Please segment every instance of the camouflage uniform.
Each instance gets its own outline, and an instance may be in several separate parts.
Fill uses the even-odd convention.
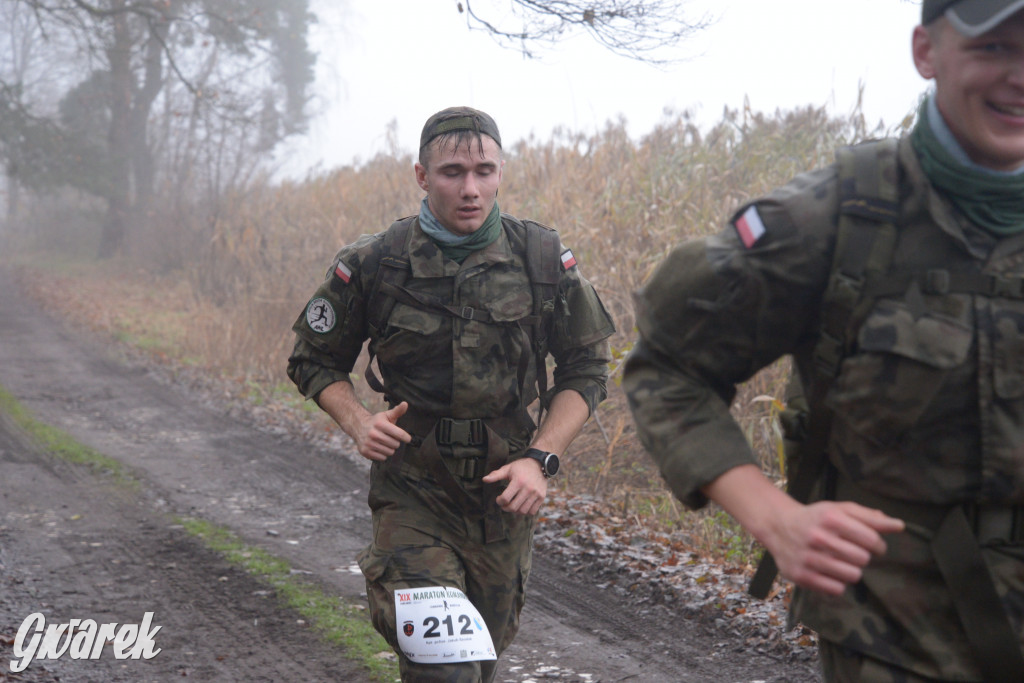
[[[898,146],[899,196],[898,238],[892,255],[892,271],[926,272],[935,282],[907,286],[905,293],[878,297],[858,331],[854,353],[844,359],[825,399],[834,412],[829,443],[830,497],[855,500],[905,519],[907,513],[940,511],[969,502],[985,562],[1016,634],[1024,634],[1024,553],[1012,506],[1024,503],[1024,351],[1024,236],[999,240],[967,222],[929,184],[906,137]],[[757,464],[747,441],[729,412],[736,385],[788,353],[801,376],[808,378],[821,323],[822,297],[830,274],[838,220],[838,172],[832,167],[800,176],[754,204],[765,231],[748,249],[736,225],[746,206],[721,234],[677,246],[638,295],[639,342],[626,364],[624,382],[642,438],[675,495],[693,509],[708,503],[700,489],[736,465]],[[843,650],[865,655],[866,670],[891,665],[924,678],[965,681],[982,679],[929,544],[931,531],[910,521],[906,532],[888,537],[888,553],[870,562],[861,581],[836,598],[798,589],[791,616],[815,630],[824,641],[823,663],[833,680],[866,680],[841,668],[856,659],[835,656]],[[989,295],[943,292],[944,277],[961,272],[982,273],[994,284]],[[869,680],[906,680],[898,673]]]
[[[390,406],[407,400],[411,410],[397,423],[413,436],[413,442],[399,449],[386,463],[372,463],[369,503],[373,513],[373,541],[358,559],[366,579],[374,626],[399,653],[404,680],[489,681],[495,674],[495,661],[442,665],[411,664],[400,652],[397,643],[393,592],[398,588],[439,585],[460,587],[483,615],[499,655],[516,633],[530,566],[534,518],[501,511],[494,502],[502,487],[482,483],[480,477],[524,453],[535,427],[525,408],[538,397],[536,363],[530,335],[513,322],[530,313],[533,301],[523,248],[524,225],[503,213],[500,238],[458,263],[447,258],[414,221],[409,231],[407,252],[412,270],[404,288],[439,299],[459,310],[476,310],[469,320],[398,301],[378,333],[368,323],[367,303],[379,262],[387,255],[384,233],[365,237],[342,249],[324,282],[294,326],[298,339],[289,364],[289,374],[306,397],[314,398],[331,383],[347,380],[366,338],[376,356]],[[546,404],[556,392],[573,389],[583,397],[592,412],[605,396],[609,350],[606,339],[614,328],[593,287],[570,261],[563,261],[558,280],[547,344],[556,364],[553,387],[541,401]],[[329,308],[330,329],[319,321],[323,304]]]

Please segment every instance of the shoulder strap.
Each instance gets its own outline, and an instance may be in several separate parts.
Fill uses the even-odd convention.
[[[806,502],[825,467],[827,443],[831,427],[832,414],[822,399],[838,372],[840,363],[855,341],[857,332],[874,298],[865,296],[865,281],[873,274],[884,273],[890,265],[896,241],[896,221],[899,212],[898,193],[897,140],[885,139],[838,150],[839,224],[829,281],[823,298],[819,339],[814,351],[812,385],[805,388],[809,405],[813,408],[808,414],[806,434],[800,448],[801,456],[788,482],[787,491],[797,501]],[[766,598],[778,571],[774,558],[766,551],[747,590],[752,596]]]
[[[372,334],[380,334],[397,300],[387,292],[394,287],[401,288],[411,273],[410,263],[405,247],[409,231],[416,217],[410,216],[393,222],[385,232],[383,253],[375,269],[373,282],[366,300],[366,318]],[[368,351],[369,356],[364,373],[364,377],[371,388],[378,393],[384,394],[385,390],[381,381],[372,369],[374,355],[371,347]]]
[[[839,224],[830,278],[823,300],[820,338],[814,353],[815,373],[828,383],[838,374],[840,362],[856,338],[856,334],[874,298],[864,297],[866,281],[871,277],[886,272],[890,265],[896,242],[895,220],[898,216],[897,140],[886,139],[838,150],[837,155],[839,182]]]
[[[533,299],[533,319],[531,339],[535,355],[538,390],[542,403],[547,389],[547,373],[546,358],[548,350],[548,338],[560,274],[560,244],[556,231],[532,221],[522,221],[526,231],[526,265],[531,284]]]
[[[382,287],[382,282],[401,287],[411,272],[409,259],[405,249],[408,234],[415,217],[413,216],[397,220],[385,232],[383,253],[375,269],[374,278],[367,298],[366,311],[367,321],[375,332],[380,331],[381,326],[385,323],[394,305],[394,300],[385,294],[386,287]]]

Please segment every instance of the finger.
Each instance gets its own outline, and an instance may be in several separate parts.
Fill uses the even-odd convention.
[[[387,437],[395,441],[395,448],[401,442],[407,443],[411,441],[411,435],[403,429],[392,423],[387,421],[383,421],[375,425],[376,430],[379,434]]]
[[[360,449],[360,454],[365,458],[374,461],[383,461],[387,459],[387,455],[376,450],[368,448]]]
[[[881,555],[886,552],[887,546],[882,534],[902,532],[906,525],[902,520],[891,517],[878,510],[857,506],[850,510],[850,524],[842,531],[842,535],[849,540],[866,549],[875,555]]]
[[[371,441],[379,447],[386,449],[390,452],[392,452],[398,448],[404,442],[398,437],[400,436],[381,431],[374,433],[371,437]]]
[[[881,534],[902,532],[905,528],[905,522],[901,519],[889,516],[880,510],[858,506],[851,514],[862,522]]]
[[[863,577],[862,566],[852,564],[842,559],[824,554],[816,554],[808,563],[808,568],[828,579],[840,582],[846,585],[857,583]]]
[[[543,497],[534,489],[524,486],[519,489],[510,505],[512,511],[518,514],[528,515],[536,512],[540,507],[543,501]]]
[[[803,562],[779,568],[782,574],[799,586],[831,595],[839,595],[845,590],[847,586],[860,580],[862,573],[859,569],[822,553],[814,553]]]
[[[394,423],[408,411],[409,406],[408,402],[404,401],[391,409],[385,412],[390,422]]]
[[[804,588],[829,595],[837,596],[842,594],[848,585],[843,582],[822,574],[812,574],[801,580],[793,579],[796,584]]]
[[[493,483],[500,480],[509,478],[509,466],[507,465],[493,471],[481,478],[486,483]]]
[[[836,559],[847,564],[859,567],[867,565],[876,549],[878,542],[882,544],[884,553],[884,543],[879,536],[867,528],[863,528],[859,534],[852,530],[849,537],[841,529],[835,533],[822,533],[812,539],[810,546],[814,551]]]
[[[498,503],[507,511],[511,511],[515,504],[517,497],[519,497],[522,490],[521,484],[515,480],[510,478],[509,484],[497,499]]]

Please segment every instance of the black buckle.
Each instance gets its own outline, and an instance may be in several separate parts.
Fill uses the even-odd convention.
[[[1024,507],[1017,505],[988,505],[972,503],[964,504],[964,510],[973,533],[981,544],[994,542],[1017,543],[1024,541]]]
[[[438,420],[436,428],[436,440],[439,445],[447,445],[476,446],[483,445],[486,441],[486,433],[483,420],[478,418],[468,419],[459,419],[443,417]]]

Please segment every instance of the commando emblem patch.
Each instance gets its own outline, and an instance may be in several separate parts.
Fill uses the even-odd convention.
[[[336,316],[333,308],[327,300],[321,297],[317,297],[310,301],[306,310],[306,319],[307,323],[312,330],[318,333],[324,334],[332,330],[336,321]]]

